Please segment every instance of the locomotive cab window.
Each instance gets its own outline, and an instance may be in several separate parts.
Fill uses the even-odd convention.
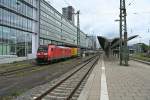
[[[49,51],[48,50],[48,47],[46,46],[40,46],[38,49],[38,51],[45,52]]]

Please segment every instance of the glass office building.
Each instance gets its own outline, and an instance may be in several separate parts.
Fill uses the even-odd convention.
[[[77,28],[73,23],[68,20],[60,13],[47,2],[44,0],[0,0],[0,56],[6,56],[13,55],[19,57],[29,56],[29,58],[35,57],[36,56],[36,52],[39,45],[45,45],[49,44],[62,45],[72,46],[76,47],[77,45]],[[85,47],[85,49],[87,44],[86,42],[87,36],[81,30],[80,35],[80,43],[81,47]]]
[[[19,57],[26,56],[28,55],[26,54],[32,54],[32,38],[35,33],[36,35],[35,23],[37,22],[36,18],[37,6],[37,0],[0,0],[0,55],[15,55]]]
[[[52,44],[60,45],[77,46],[77,27],[71,22],[67,19],[54,8],[48,3],[44,0],[41,0],[40,5],[40,44],[43,45],[51,43]],[[82,32],[80,32],[80,37],[81,41],[80,43],[81,47],[86,47],[86,34],[85,34]]]

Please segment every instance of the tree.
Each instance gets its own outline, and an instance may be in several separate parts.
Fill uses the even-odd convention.
[[[149,46],[143,43],[141,45],[142,50],[144,53],[148,52],[149,48]]]

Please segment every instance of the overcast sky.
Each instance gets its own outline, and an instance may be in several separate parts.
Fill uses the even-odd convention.
[[[76,10],[80,10],[81,14],[80,15],[80,25],[82,30],[87,34],[91,34],[104,36],[109,38],[118,37],[119,35],[119,22],[115,22],[114,20],[119,19],[119,1],[121,0],[48,0],[50,1],[52,6],[58,10],[60,13],[62,8],[63,7],[67,7],[65,6],[72,5],[75,9]],[[150,37],[150,0],[126,0],[127,12],[127,19],[128,31],[128,35],[130,36],[138,34],[140,37],[137,38],[129,42],[129,44],[131,44],[139,42],[143,42],[147,44],[149,43]]]

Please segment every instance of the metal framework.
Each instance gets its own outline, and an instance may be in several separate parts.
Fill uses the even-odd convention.
[[[77,44],[78,52],[78,56],[80,56],[80,21],[79,14],[80,16],[80,11],[79,10],[75,13],[71,13],[77,15]]]
[[[128,54],[127,39],[127,27],[126,18],[127,14],[126,11],[126,7],[125,0],[120,0],[120,65],[122,65],[122,63],[123,59],[125,64],[124,65],[128,66],[128,58],[129,58]],[[123,35],[124,33],[124,43],[123,41],[123,37],[122,39]]]
[[[80,56],[80,21],[79,17],[80,11],[77,11],[76,15],[77,13],[77,44],[78,52],[78,56]]]

